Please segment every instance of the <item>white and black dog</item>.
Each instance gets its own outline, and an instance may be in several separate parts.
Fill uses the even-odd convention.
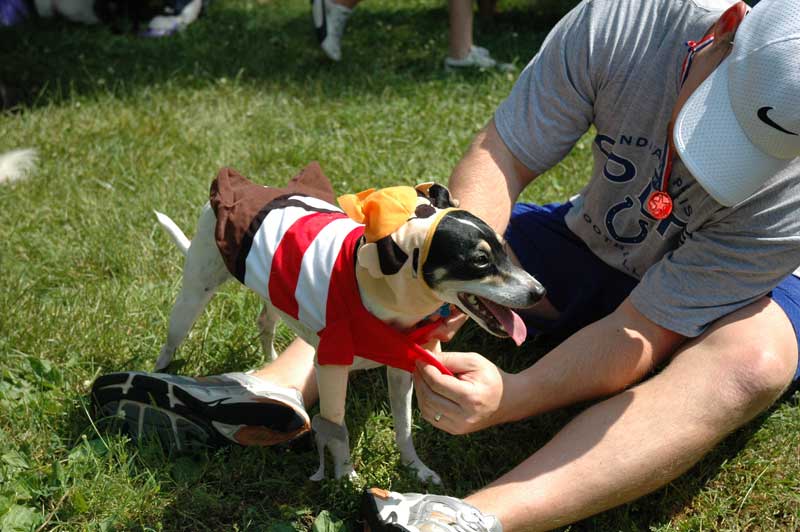
[[[157,36],[165,35],[184,28],[197,19],[203,8],[204,0],[34,0],[34,5],[38,15],[44,18],[59,16],[71,21],[86,24],[94,24],[103,23],[121,32],[124,24],[129,23],[134,33],[140,33],[140,26],[144,35]]]
[[[181,292],[171,312],[168,336],[154,368],[165,369],[201,311],[222,283],[234,277],[260,294],[265,304],[259,320],[265,354],[274,359],[273,334],[279,318],[316,349],[316,367],[321,412],[312,422],[321,462],[313,480],[324,478],[325,448],[332,453],[335,477],[354,475],[344,417],[348,371],[386,364],[374,351],[393,351],[392,343],[404,344],[403,336],[449,304],[457,306],[491,334],[523,342],[526,327],[512,308],[529,308],[542,298],[545,290],[533,277],[512,263],[498,234],[478,217],[457,208],[446,187],[434,184],[384,189],[338,198],[345,212],[335,206],[332,187],[314,162],[282,189],[254,185],[232,170],[222,169],[212,185],[210,202],[202,210],[192,242],[167,216],[157,213],[161,225],[186,256]],[[414,363],[387,368],[391,409],[394,416],[396,439],[403,462],[415,469],[420,480],[439,483],[439,477],[418,458],[410,435],[412,386],[411,369]]]

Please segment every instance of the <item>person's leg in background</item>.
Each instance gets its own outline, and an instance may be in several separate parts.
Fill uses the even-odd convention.
[[[455,59],[463,59],[469,54],[473,44],[473,11],[472,0],[448,0],[449,20],[449,28],[448,57]]]
[[[474,45],[473,40],[473,24],[474,16],[472,0],[448,0],[449,24],[448,54],[444,61],[446,70],[455,70],[463,68],[477,68],[509,70],[513,67],[509,64],[497,62],[490,54],[486,48]]]
[[[445,60],[445,69],[454,70],[462,68],[478,68],[510,70],[512,65],[497,62],[485,48],[473,44],[473,0],[448,0],[449,24],[448,54]],[[312,0],[312,17],[320,47],[331,60],[338,61],[342,59],[341,43],[347,22],[353,10],[362,0]]]
[[[312,0],[312,17],[318,40],[322,49],[329,58],[335,61],[340,61],[342,57],[341,48],[341,42],[347,21],[351,15],[354,8],[362,0]]]

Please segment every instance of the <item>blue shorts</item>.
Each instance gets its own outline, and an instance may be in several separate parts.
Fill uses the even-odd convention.
[[[530,334],[545,332],[562,338],[613,312],[632,291],[638,280],[609,266],[597,257],[566,225],[565,216],[570,207],[570,203],[541,205],[519,203],[514,206],[505,237],[524,268],[538,279],[547,288],[547,297],[560,314],[559,319],[551,320],[524,316]],[[792,324],[800,347],[800,278],[789,274],[769,295],[784,311]],[[794,381],[800,381],[800,359]]]

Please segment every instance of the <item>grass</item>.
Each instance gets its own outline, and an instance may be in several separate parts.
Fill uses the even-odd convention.
[[[181,259],[154,221],[153,208],[170,214],[182,228],[191,228],[217,168],[229,164],[259,182],[281,184],[310,160],[319,160],[339,192],[434,179],[444,181],[473,136],[512,87],[513,76],[489,73],[448,76],[441,72],[447,14],[441,2],[372,0],[357,9],[348,28],[342,65],[323,61],[310,33],[308,5],[304,0],[217,0],[206,15],[181,35],[150,41],[51,20],[0,31],[0,79],[24,89],[29,96],[21,112],[0,115],[0,151],[34,145],[41,153],[40,169],[31,181],[2,189],[0,203],[0,530],[358,530],[357,503],[362,486],[378,485],[401,491],[425,490],[401,464],[394,446],[383,372],[365,372],[353,378],[347,418],[360,482],[307,482],[316,465],[316,452],[307,448],[235,448],[183,456],[166,456],[154,442],[134,447],[122,437],[96,432],[89,418],[87,392],[93,379],[104,372],[151,367],[166,331],[167,314],[178,288]],[[795,530],[800,528],[800,410],[797,395],[790,395],[750,425],[727,438],[720,447],[680,479],[648,497],[572,526],[570,530]],[[541,445],[579,410],[574,409],[465,437],[447,436],[418,419],[415,437],[420,456],[445,479],[441,492],[462,496],[500,475]],[[254,321],[259,306],[253,295],[232,284],[216,297],[179,353],[184,375],[208,374],[254,367],[262,361]],[[524,66],[558,16],[559,2],[524,2],[504,2],[494,23],[480,25],[477,39],[503,59]],[[526,191],[524,199],[543,202],[561,199],[578,190],[590,170],[590,141],[584,138],[568,158]],[[508,370],[522,369],[547,348],[532,342],[516,350],[469,327],[456,341],[455,349],[482,351]]]

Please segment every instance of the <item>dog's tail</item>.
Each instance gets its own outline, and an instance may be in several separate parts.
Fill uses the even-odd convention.
[[[17,149],[0,155],[0,185],[21,180],[29,176],[35,168],[38,157],[37,153],[35,149]]]
[[[160,225],[164,229],[181,252],[185,256],[187,255],[191,242],[183,232],[175,223],[175,222],[166,215],[157,211],[154,211]]]

